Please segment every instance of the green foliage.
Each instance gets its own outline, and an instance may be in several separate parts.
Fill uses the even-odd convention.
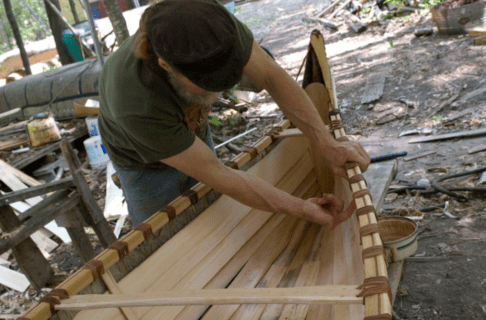
[[[210,123],[216,126],[220,126],[221,124],[221,123],[218,117],[214,117],[214,116],[210,118]]]
[[[432,117],[432,120],[436,122],[441,121],[443,119],[442,115],[436,115]]]
[[[28,9],[18,0],[11,0],[13,14],[14,14],[22,36],[23,41],[37,41],[45,38],[51,34],[50,30],[45,30],[45,27],[38,22]],[[0,6],[0,27],[2,28],[6,38],[3,38],[3,34],[0,33],[0,54],[10,50],[8,43],[9,41],[14,49],[16,45],[10,24],[7,18],[3,2]],[[44,8],[42,0],[24,0],[37,14],[46,25],[49,25],[47,14]]]
[[[393,45],[393,41],[391,38],[390,43],[390,45],[393,49],[394,43]]]
[[[369,13],[371,11],[372,7],[370,7],[372,6],[368,7],[362,10],[361,11],[362,14]]]
[[[430,8],[428,7],[433,6],[442,2],[446,0],[424,0],[422,3],[425,8]],[[388,3],[392,3],[398,6],[398,7],[403,6],[407,6],[407,1],[405,0],[385,0],[384,4]]]

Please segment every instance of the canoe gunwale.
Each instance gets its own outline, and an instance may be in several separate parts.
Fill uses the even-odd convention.
[[[378,228],[378,216],[365,180],[357,163],[347,163],[345,167],[348,178],[350,182],[350,186],[357,209],[356,214],[359,223],[361,243],[365,277],[364,282],[361,286],[365,307],[364,320],[371,319],[392,319],[392,294],[388,279],[387,266],[385,250]],[[331,86],[326,86],[329,94],[329,116],[331,123],[331,131],[337,141],[349,141],[343,126],[342,119],[336,99],[335,84],[327,60],[323,35],[317,30],[313,30],[311,37],[311,41],[306,59],[310,62],[309,55],[314,55],[320,68],[320,74],[324,83],[331,84]]]

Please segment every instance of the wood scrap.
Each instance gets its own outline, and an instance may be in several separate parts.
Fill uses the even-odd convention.
[[[486,36],[482,36],[484,37],[480,37],[473,40],[474,45],[478,46],[482,45],[486,45]]]
[[[107,164],[106,175],[106,190],[105,205],[103,215],[107,220],[119,219],[120,218],[128,215],[128,211],[126,202],[123,194],[123,190],[117,186],[114,182],[112,176],[116,173],[111,161]],[[116,237],[116,231],[115,234]]]
[[[5,238],[0,240],[0,254],[19,244],[29,237],[41,227],[53,220],[58,216],[63,214],[69,211],[79,203],[79,196],[75,197],[63,199],[59,204],[59,206],[42,211],[41,213],[34,216],[30,219],[17,227],[4,233]]]
[[[382,96],[386,77],[386,72],[383,71],[368,78],[366,84],[362,98],[360,103],[364,104],[372,102],[378,100]]]
[[[26,291],[30,284],[29,280],[27,278],[24,274],[20,273],[3,266],[0,266],[0,284],[17,291],[22,292]]]
[[[0,205],[8,205],[15,202],[25,200],[37,196],[43,195],[51,192],[69,188],[74,187],[74,183],[71,178],[67,178],[47,184],[34,187],[23,189],[13,192],[3,194],[0,198]]]
[[[481,87],[467,94],[460,98],[461,101],[466,101],[470,99],[483,94],[486,93],[486,86]]]
[[[337,30],[341,23],[336,23],[332,21],[316,18],[315,18],[306,17],[302,19],[307,22],[316,22],[321,24],[325,27],[331,28],[332,29]]]
[[[470,130],[466,131],[462,131],[454,133],[426,137],[422,138],[418,138],[410,140],[408,143],[414,143],[429,142],[445,140],[451,139],[462,138],[467,138],[486,135],[486,128],[482,128],[484,129]]]
[[[411,156],[403,158],[403,160],[408,162],[409,161],[425,157],[429,155],[435,154],[437,152],[435,151],[427,151],[429,152],[425,152]]]
[[[50,280],[54,274],[54,272],[50,264],[36,245],[31,238],[27,237],[26,239],[17,245],[11,248],[17,262],[22,269],[25,275],[29,280],[34,288],[38,290],[46,285]],[[7,233],[16,229],[22,224],[13,211],[12,207],[6,206],[0,206],[0,226],[3,232]]]
[[[329,17],[329,19],[332,19],[343,10],[346,6],[350,4],[353,0],[347,0],[339,6]]]
[[[360,33],[366,30],[367,28],[368,27],[355,16],[351,14],[346,11],[343,11],[343,15],[342,13],[341,15],[344,19],[346,23],[355,33]]]
[[[484,144],[473,148],[468,151],[469,154],[472,154],[486,150],[486,144]]]
[[[325,9],[317,14],[316,16],[318,17],[322,17],[329,12],[341,2],[343,0],[335,0],[334,2]]]
[[[26,121],[23,121],[6,126],[7,127],[0,128],[0,136],[10,135],[18,133],[22,133],[25,132],[25,126],[28,120],[24,120]],[[2,115],[4,114],[0,114],[0,116]]]
[[[445,101],[444,101],[437,106],[438,107],[433,107],[430,113],[429,112],[429,117],[430,117],[438,113],[451,104],[459,98],[460,94],[458,93],[459,94],[455,94]]]
[[[467,35],[473,37],[486,36],[486,30],[469,30],[468,32],[467,30]]]
[[[27,189],[27,186],[17,177],[20,176],[25,181],[29,181],[30,184],[40,185],[41,183],[30,177],[24,173],[19,170],[12,167],[6,163],[0,160],[0,178],[11,190],[16,191]],[[54,221],[50,221],[49,223],[45,225],[46,228],[64,241],[64,242],[69,243],[71,240],[66,230],[57,226]],[[37,196],[25,200],[25,202],[31,206],[35,205],[42,201],[42,197]]]
[[[451,122],[460,118],[474,111],[473,108],[469,108],[467,109],[462,111],[445,119],[444,119],[441,121],[445,124]]]
[[[25,134],[18,137],[12,138],[6,141],[1,141],[0,144],[0,151],[12,149],[16,148],[21,146],[30,144],[30,140],[27,136],[26,134]]]

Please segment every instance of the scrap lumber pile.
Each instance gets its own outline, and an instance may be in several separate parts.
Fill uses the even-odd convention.
[[[368,26],[374,23],[382,24],[383,21],[402,12],[417,12],[425,7],[420,5],[415,1],[406,0],[398,6],[393,2],[388,2],[381,0],[335,0],[330,5],[315,13],[314,16],[304,18],[304,21],[318,23],[331,30],[336,30],[345,23],[354,33],[360,33],[366,30]]]

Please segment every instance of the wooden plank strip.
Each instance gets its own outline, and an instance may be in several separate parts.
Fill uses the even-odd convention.
[[[410,140],[408,143],[416,143],[429,142],[445,140],[459,138],[467,138],[486,135],[486,128],[485,128],[480,129],[463,131],[447,134],[418,138]]]
[[[120,281],[121,288],[127,292],[140,292],[155,286],[161,290],[172,287],[206,256],[245,216],[252,209],[226,196],[223,196],[202,214],[170,240],[133,272]],[[308,147],[307,140],[302,138],[296,147],[294,143],[283,141],[267,156],[256,165],[248,170],[249,174],[255,175],[274,185],[280,180],[286,181],[284,188],[291,188],[286,192],[290,192],[298,186],[303,179],[298,176],[289,175],[285,178],[285,174],[292,168],[299,170],[304,169],[310,172],[311,168],[310,160],[306,159],[308,165],[296,164],[300,158],[304,160],[303,155]],[[101,319],[106,318],[115,319],[113,314],[104,316],[81,314],[78,318],[93,319]],[[140,274],[152,274],[151,278],[140,277]],[[138,312],[142,315],[148,310],[139,308]],[[208,237],[212,240],[212,244],[202,241]],[[158,278],[158,285],[154,285],[153,278]],[[289,156],[287,157],[279,157],[280,152]],[[216,221],[221,221],[220,225],[216,225]],[[231,212],[226,208],[232,208]]]
[[[312,248],[300,272],[295,284],[296,287],[305,286],[303,287],[315,286],[319,270],[322,251],[322,247],[327,244],[324,243],[324,233],[326,232],[326,228],[322,225],[316,237]],[[299,305],[286,305],[280,317],[281,320],[288,319],[305,319],[310,305],[304,304]]]
[[[278,286],[279,288],[292,287],[302,287],[306,284],[302,282],[296,283],[308,258],[312,253],[312,249],[315,248],[314,244],[321,228],[321,226],[316,224],[312,224],[306,234],[304,239],[295,256]],[[278,319],[279,316],[285,318],[292,312],[292,304],[286,311],[283,304],[268,304],[260,318],[262,320]]]
[[[277,257],[288,244],[290,240],[290,236],[293,232],[296,218],[288,215],[279,227],[273,231],[265,234],[266,239],[257,239],[258,234],[248,241],[245,245],[232,259],[204,288],[226,288],[231,281],[230,287],[254,287],[267,271],[270,266]],[[296,196],[306,199],[315,195],[318,189],[316,181],[315,173],[311,172],[293,194]],[[210,306],[192,306],[186,308],[174,319],[178,320],[199,319]],[[224,311],[231,315],[233,313],[227,305]],[[244,266],[235,278],[236,274],[248,259],[250,259]],[[247,252],[253,248],[253,253],[258,248],[255,254],[250,254]],[[225,317],[222,311],[215,313],[223,317]],[[278,215],[282,219],[285,217]],[[235,309],[239,306],[235,306]]]
[[[379,73],[368,78],[365,86],[363,95],[361,99],[362,104],[370,103],[378,99],[382,96],[386,77],[386,72],[379,72]]]
[[[20,273],[3,266],[0,266],[0,283],[5,286],[12,289],[20,292],[24,292],[30,286],[30,282],[24,274]]]
[[[169,291],[157,293],[127,294],[95,295],[77,295],[61,301],[61,304],[54,306],[58,310],[73,309],[78,310],[99,308],[155,306],[198,305],[205,305],[210,304],[214,305],[225,304],[267,304],[272,303],[285,304],[289,303],[308,304],[361,304],[363,299],[356,296],[361,292],[356,286],[315,286],[313,287],[269,288],[251,288],[213,289],[178,291]]]
[[[192,270],[177,283],[173,288],[174,290],[193,289],[201,289],[251,237],[263,224],[271,215],[270,213],[252,209],[236,228],[226,237]],[[290,193],[300,185],[306,176],[312,169],[312,165],[307,151],[298,162],[294,164],[290,170],[285,175],[276,185],[277,188]],[[157,318],[163,315],[166,320],[176,316],[181,311],[174,308],[165,311],[163,308],[157,308],[144,315],[143,319],[152,319]],[[173,272],[167,272],[171,280],[159,278],[149,290],[160,290],[160,288],[168,285],[175,280]],[[202,245],[205,251],[209,245],[207,239]],[[188,259],[184,259],[184,263],[189,263]],[[203,249],[199,249],[198,252],[203,252]],[[250,222],[245,225],[245,221]],[[253,227],[259,227],[254,230]],[[257,221],[256,225],[253,221]]]
[[[253,281],[258,282],[276,257],[278,256],[285,247],[290,239],[288,230],[292,230],[292,225],[296,226],[296,218],[290,216],[286,217],[282,215],[274,215],[274,217],[248,241],[236,255],[232,258],[203,289],[222,289],[227,287],[231,283],[230,287],[254,287]],[[199,319],[210,306],[190,306],[186,307],[176,316],[175,320],[180,320]],[[272,220],[279,221],[278,226],[271,229],[272,223]],[[266,226],[271,223],[270,227]]]
[[[14,167],[0,159],[0,167],[11,172],[11,173],[24,183],[32,187],[42,185],[42,183],[18,169]]]
[[[257,288],[272,288],[277,287],[280,282],[287,271],[304,239],[304,236],[310,225],[309,223],[301,220],[293,233],[289,244],[274,262],[266,274],[258,283]],[[240,306],[230,319],[234,320],[239,319],[259,319],[266,307],[265,305],[248,304]],[[202,320],[207,320],[205,316]]]

